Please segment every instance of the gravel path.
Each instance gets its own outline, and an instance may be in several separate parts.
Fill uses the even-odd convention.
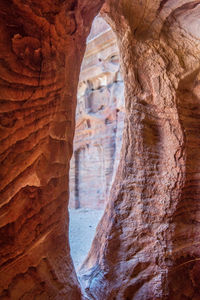
[[[103,210],[81,209],[69,209],[70,222],[69,227],[69,236],[71,252],[71,255],[74,262],[75,267],[76,271],[81,264],[82,264],[88,253],[90,249],[91,245],[93,239],[95,234],[96,228],[103,214]]]

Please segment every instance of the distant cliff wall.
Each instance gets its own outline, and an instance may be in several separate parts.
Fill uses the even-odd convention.
[[[111,29],[101,17],[96,17],[93,23],[87,46],[86,51],[81,70],[78,90],[76,118],[76,129],[74,143],[74,154],[71,161],[70,180],[70,207],[75,208],[83,207],[94,208],[103,208],[109,193],[112,181],[118,165],[121,146],[123,126],[124,122],[124,84],[120,73],[119,58],[119,54],[115,35]]]

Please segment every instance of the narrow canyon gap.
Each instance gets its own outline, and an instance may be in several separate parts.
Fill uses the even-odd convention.
[[[75,134],[73,144],[73,155],[70,162],[69,183],[69,238],[71,254],[76,270],[81,265],[88,253],[95,233],[96,227],[102,215],[106,203],[109,198],[110,189],[118,167],[121,147],[123,130],[125,109],[124,104],[124,85],[120,70],[119,57],[119,50],[117,45],[116,36],[110,27],[103,18],[98,15],[93,21],[90,33],[87,39],[87,45],[81,67],[77,95],[76,119]]]
[[[73,155],[70,164],[69,182],[70,188],[69,208],[80,208],[103,209],[109,197],[110,188],[118,166],[122,140],[125,109],[124,104],[124,85],[122,76],[120,71],[119,56],[119,50],[117,45],[116,36],[110,27],[102,17],[98,16],[93,21],[90,34],[87,39],[87,45],[82,64],[79,79],[77,97],[76,120],[75,133],[73,145]]]
[[[199,231],[199,173],[200,163],[198,149],[199,144],[200,58],[200,2],[185,0],[146,1],[110,0],[104,5],[102,13],[117,33],[125,82],[126,120],[120,167],[113,186],[110,199],[88,257],[81,271],[81,279],[89,298],[97,300],[141,299],[198,300],[200,296]],[[0,0],[1,28],[0,52],[1,142],[1,196],[0,219],[0,295],[2,299],[81,299],[81,291],[71,261],[67,239],[68,221],[66,214],[68,188],[67,183],[70,158],[72,154],[72,142],[74,130],[75,99],[81,60],[84,52],[86,37],[93,19],[104,1],[40,1]]]

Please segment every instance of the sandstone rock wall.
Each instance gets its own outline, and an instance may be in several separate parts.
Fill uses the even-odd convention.
[[[108,0],[102,12],[117,33],[125,83],[126,121],[120,164],[105,213],[100,224],[90,253],[82,269],[82,280],[90,299],[119,300],[123,299],[150,300],[160,299],[175,300],[200,300],[199,276],[200,272],[199,233],[199,175],[200,171],[199,146],[199,112],[200,94],[199,83],[200,61],[200,1],[185,0],[152,0]],[[68,176],[75,122],[75,112],[76,94],[81,61],[85,48],[85,41],[94,17],[98,12],[103,2],[98,0],[68,1],[58,0],[44,1],[0,0],[0,27],[1,31],[0,48],[1,153],[0,246],[0,299],[67,299],[72,300],[81,299],[81,292],[70,256],[68,240],[68,217],[66,211],[68,200]]]
[[[99,16],[94,20],[88,40],[85,55],[83,61],[79,80],[78,93],[78,98],[76,114],[76,126],[74,142],[74,154],[71,161],[70,174],[70,199],[69,206],[77,208],[83,207],[94,208],[103,208],[109,195],[112,179],[115,175],[119,160],[119,155],[121,148],[122,137],[124,118],[124,86],[120,71],[119,60],[119,52],[115,35],[108,24]]]
[[[76,93],[81,61],[85,50],[85,41],[90,30],[90,26],[103,1],[68,1],[53,0],[42,1],[0,0],[0,7],[0,117],[0,136],[1,140],[0,149],[0,292],[0,298],[16,300],[23,299],[81,299],[81,292],[70,256],[68,238],[68,177],[69,163],[72,153],[72,142],[75,124],[74,119],[76,100]]]
[[[97,233],[88,257],[82,268],[82,279],[89,297],[93,299],[132,299],[143,300],[168,299],[172,300],[195,299],[200,299],[199,271],[200,273],[199,230],[199,166],[200,160],[198,146],[200,92],[199,87],[200,55],[200,1],[164,1],[107,1],[102,12],[117,33],[119,42],[125,83],[126,117],[124,139],[120,164],[105,213],[97,229]]]

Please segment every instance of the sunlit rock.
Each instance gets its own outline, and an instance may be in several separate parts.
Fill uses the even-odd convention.
[[[73,208],[79,208],[83,207],[90,208],[99,209],[104,207],[108,199],[111,185],[119,163],[119,156],[121,148],[124,117],[124,85],[120,71],[119,58],[119,52],[115,35],[109,26],[102,18],[98,16],[94,20],[90,34],[88,38],[87,46],[81,69],[78,90],[76,116],[76,128],[74,142],[74,154],[71,161],[70,178],[70,200],[69,205]]]

